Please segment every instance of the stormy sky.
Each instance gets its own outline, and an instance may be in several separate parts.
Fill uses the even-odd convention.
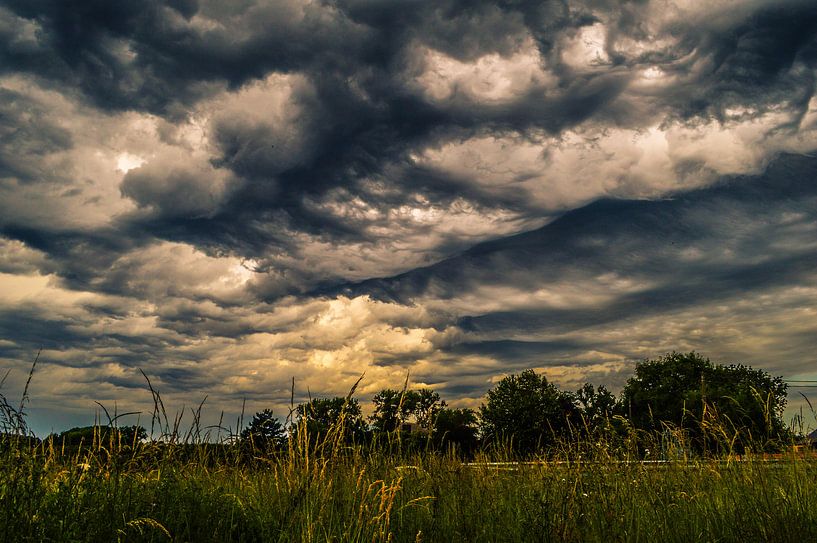
[[[618,390],[639,360],[671,352],[696,350],[718,362],[743,362],[789,379],[817,379],[817,8],[812,0],[587,0],[583,1],[471,0],[0,0],[0,369],[10,370],[0,392],[18,399],[36,352],[43,349],[30,391],[32,427],[40,433],[92,421],[97,401],[121,411],[148,410],[153,403],[138,369],[146,371],[172,410],[206,401],[213,417],[269,407],[284,416],[294,376],[297,399],[343,393],[365,371],[358,395],[365,402],[380,388],[401,386],[408,371],[414,386],[431,386],[453,405],[477,407],[490,386],[507,373],[533,367],[567,390],[588,381]],[[812,389],[792,389],[790,414],[802,404]]]

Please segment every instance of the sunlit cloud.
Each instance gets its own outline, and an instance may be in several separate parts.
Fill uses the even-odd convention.
[[[544,70],[544,62],[533,40],[527,39],[513,55],[503,56],[497,53],[490,53],[468,62],[464,62],[431,49],[421,49],[419,55],[423,62],[422,73],[415,78],[415,82],[426,97],[434,101],[446,101],[460,94],[470,100],[489,103],[513,101],[533,89],[552,87],[557,83],[556,77]]]

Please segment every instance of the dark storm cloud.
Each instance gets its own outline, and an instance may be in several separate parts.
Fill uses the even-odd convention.
[[[204,308],[193,302],[183,302],[179,303],[166,303],[157,313],[157,325],[175,332],[181,335],[196,338],[220,337],[231,338],[237,338],[257,332],[250,326],[238,319],[230,313]]]
[[[305,207],[304,198],[339,186],[364,197],[373,205],[384,210],[398,202],[362,192],[355,183],[359,178],[384,177],[403,194],[410,189],[435,201],[463,195],[481,204],[523,208],[522,199],[508,201],[445,177],[441,172],[421,172],[408,163],[408,152],[450,138],[464,138],[474,135],[541,130],[556,133],[591,118],[602,125],[638,125],[643,115],[641,105],[622,95],[633,76],[624,66],[587,74],[559,68],[560,88],[556,93],[533,87],[528,93],[506,104],[484,104],[456,94],[444,104],[432,104],[416,94],[407,94],[404,84],[406,56],[412,54],[413,43],[423,43],[463,59],[508,47],[502,44],[466,43],[461,51],[452,43],[445,44],[441,36],[454,36],[449,27],[459,25],[479,35],[487,21],[495,21],[496,6],[484,6],[461,12],[454,6],[412,11],[406,22],[396,14],[407,11],[399,5],[368,4],[345,6],[349,18],[373,32],[380,58],[364,57],[362,65],[328,55],[302,67],[316,90],[304,100],[301,121],[312,128],[309,155],[289,168],[281,169],[280,159],[248,149],[268,149],[277,141],[256,128],[216,127],[221,156],[218,163],[248,181],[230,195],[213,221],[246,225],[278,208],[293,228],[340,241],[370,236],[352,222],[339,221]],[[682,83],[658,98],[657,113],[684,119],[722,117],[726,108],[738,105],[755,108],[754,116],[773,105],[783,105],[802,115],[813,92],[814,38],[816,16],[812,7],[805,3],[781,8],[763,8],[741,20],[730,21],[725,28],[703,31],[687,28],[680,43],[655,65],[682,77]],[[565,17],[547,18],[528,6],[504,6],[505,21],[516,21],[511,37],[528,31],[537,37],[544,56],[561,65],[545,44],[571,28]],[[195,239],[203,231],[198,222],[190,226],[188,239]],[[648,59],[632,58],[630,65],[652,66]],[[260,245],[277,241],[267,233]],[[388,32],[398,19],[401,31]],[[350,88],[350,80],[363,90],[363,94]],[[248,240],[260,233],[247,229]],[[242,238],[241,225],[233,237]],[[802,68],[790,70],[796,60]],[[798,20],[792,28],[785,21]],[[445,31],[434,31],[441,24]],[[157,231],[160,236],[173,234]]]
[[[27,357],[32,351],[41,347],[57,349],[63,349],[85,344],[89,339],[87,335],[78,333],[70,328],[70,321],[50,319],[45,312],[35,311],[30,309],[22,311],[17,308],[9,312],[3,311],[0,317],[0,329],[3,338],[14,338],[14,345],[0,345],[1,356],[9,358]]]
[[[809,2],[761,5],[754,11],[713,28],[684,26],[682,22],[665,31],[680,38],[680,46],[668,49],[655,59],[629,56],[614,47],[617,34],[642,35],[646,3],[556,2],[346,2],[307,5],[300,16],[298,3],[241,3],[227,7],[205,2],[116,2],[10,1],[6,1],[8,15],[38,25],[26,49],[10,27],[5,31],[4,66],[8,72],[24,71],[78,86],[100,106],[163,112],[171,102],[193,100],[200,96],[194,88],[202,81],[221,81],[233,88],[273,71],[305,71],[324,78],[332,96],[341,96],[350,83],[359,84],[381,107],[412,105],[401,103],[400,79],[413,43],[422,43],[460,60],[471,60],[488,53],[510,54],[528,34],[534,36],[544,59],[558,63],[554,51],[562,34],[600,20],[591,10],[604,14],[609,21],[612,37],[607,45],[615,64],[656,61],[665,67],[694,51],[693,57],[678,64],[676,70],[689,70],[696,59],[709,58],[712,62],[690,84],[707,83],[691,107],[699,107],[721,91],[743,96],[758,87],[773,88],[795,61],[814,63],[815,14]],[[573,77],[581,84],[592,83],[561,65],[562,85],[569,86]],[[215,28],[194,23],[194,15],[220,23]],[[546,110],[531,122],[546,122],[556,111]],[[575,116],[588,99],[578,97]],[[117,42],[129,53],[115,54]],[[342,116],[346,111],[334,108]]]
[[[172,345],[169,341],[131,335],[111,333],[101,336],[93,329],[93,325],[98,322],[97,316],[91,311],[78,310],[70,313],[55,315],[53,309],[46,306],[34,306],[0,310],[0,337],[13,338],[13,344],[0,344],[0,357],[11,359],[28,359],[40,349],[66,352],[77,351],[84,351],[80,357],[67,355],[58,364],[74,367],[84,367],[108,359],[130,366],[137,366],[161,359],[163,351]],[[105,355],[105,349],[116,349],[115,354]],[[120,308],[118,317],[123,318],[127,313]],[[91,356],[87,351],[90,347],[96,352]]]
[[[727,265],[728,271],[716,272],[685,270],[682,265],[673,270],[645,271],[643,277],[660,282],[661,286],[644,290],[638,293],[618,296],[613,301],[593,308],[577,309],[539,309],[497,312],[471,317],[463,317],[458,324],[466,330],[493,335],[531,331],[553,333],[563,333],[623,321],[635,315],[641,318],[648,318],[706,303],[731,302],[747,292],[761,292],[785,285],[810,284],[815,280],[814,270],[817,265],[817,256],[810,250],[796,256],[778,259],[759,265],[736,266]],[[491,341],[486,347],[486,354],[498,354],[499,350]],[[505,350],[513,358],[516,345],[510,343]],[[617,271],[624,271],[627,267],[608,261]],[[627,274],[637,275],[628,269]],[[560,349],[568,346],[556,345]],[[528,270],[532,275],[536,270]]]
[[[719,117],[727,107],[737,104],[762,109],[775,103],[802,110],[813,93],[813,74],[792,66],[814,67],[817,14],[808,2],[762,5],[752,11],[741,10],[715,27],[675,24],[656,35],[676,40],[658,55],[640,56],[617,47],[617,38],[645,34],[646,3],[560,2],[438,2],[238,3],[229,7],[212,2],[68,2],[43,0],[6,3],[2,64],[7,73],[28,73],[81,93],[94,104],[107,109],[143,110],[175,118],[224,86],[235,89],[273,71],[304,74],[312,90],[295,92],[294,102],[301,110],[296,120],[310,135],[300,148],[288,148],[268,125],[220,119],[213,128],[217,153],[212,163],[240,179],[219,200],[210,187],[196,184],[190,171],[132,171],[122,186],[123,194],[156,213],[121,226],[171,240],[191,242],[211,250],[262,258],[271,244],[287,251],[287,234],[275,234],[276,223],[336,242],[375,239],[361,227],[310,208],[304,201],[340,187],[363,197],[377,209],[389,209],[410,191],[437,201],[464,195],[482,206],[502,205],[532,215],[538,210],[524,210],[523,198],[503,202],[503,197],[470,188],[438,171],[426,176],[407,160],[411,152],[453,138],[544,130],[555,135],[591,118],[600,125],[639,126],[646,117]],[[420,47],[427,47],[466,63],[489,53],[511,54],[531,35],[542,58],[558,79],[556,88],[533,87],[513,100],[501,103],[482,103],[458,90],[443,103],[433,103],[407,86]],[[606,45],[610,64],[593,70],[576,70],[561,59],[565,38],[602,19],[610,30]],[[649,114],[633,97],[623,96],[636,68],[656,65],[683,80],[659,98]],[[385,178],[401,197],[383,198],[360,190],[359,179]],[[14,20],[32,25],[26,37],[16,32]],[[30,161],[36,154],[22,153]]]
[[[422,304],[424,299],[432,298],[455,301],[485,285],[505,285],[532,292],[542,285],[596,284],[609,271],[643,286],[632,292],[612,292],[611,299],[585,307],[566,308],[540,307],[462,316],[458,324],[467,331],[497,337],[533,332],[558,334],[623,321],[634,316],[649,317],[720,300],[726,304],[748,293],[767,291],[781,286],[812,285],[817,264],[814,242],[817,225],[817,159],[790,155],[778,158],[762,176],[726,179],[715,186],[656,201],[600,201],[569,213],[538,230],[481,244],[454,258],[392,278],[367,281],[342,290],[348,295],[371,294],[385,300]],[[555,343],[521,343],[490,340],[484,344],[484,354],[515,358],[524,355],[524,346],[537,345],[543,352],[581,347]],[[478,343],[454,347],[478,353]]]
[[[140,109],[158,113],[173,112],[174,108],[202,96],[201,82],[223,82],[232,87],[274,70],[285,71],[299,68],[321,52],[344,50],[352,35],[345,33],[346,42],[331,39],[343,30],[332,31],[318,10],[306,10],[303,18],[298,17],[299,2],[279,2],[272,4],[249,2],[235,3],[228,9],[221,9],[217,3],[208,3],[208,15],[224,25],[220,28],[199,27],[190,19],[200,12],[200,2],[126,1],[122,2],[38,0],[34,2],[10,0],[4,3],[13,15],[38,25],[34,39],[23,44],[8,34],[2,48],[3,67],[8,72],[26,72],[77,88],[101,107],[113,109]],[[343,21],[330,21],[341,26]]]
[[[121,186],[122,194],[132,199],[142,208],[150,208],[160,216],[168,217],[195,218],[208,215],[217,204],[221,188],[217,180],[208,183],[208,172],[189,168],[184,165],[174,165],[170,171],[162,164],[162,173],[153,172],[146,168],[139,168],[126,175]]]
[[[25,245],[48,255],[48,259],[42,261],[39,272],[44,273],[52,273],[61,278],[67,286],[79,289],[95,289],[102,286],[97,280],[109,271],[113,263],[124,253],[138,245],[134,240],[122,237],[121,232],[103,231],[94,232],[70,231],[55,231],[48,229],[40,229],[2,221],[0,225],[0,236],[23,242]],[[100,288],[104,292],[121,293],[124,289],[122,284],[114,289]]]
[[[43,2],[6,2],[3,65],[8,73],[27,72],[82,91],[94,104],[107,108],[173,113],[177,104],[184,108],[203,96],[201,82],[222,82],[232,89],[273,70],[303,72],[314,87],[314,93],[297,95],[296,102],[304,109],[298,121],[310,127],[309,152],[291,165],[275,152],[276,136],[263,126],[216,123],[214,137],[220,153],[214,163],[244,179],[221,202],[213,203],[213,192],[194,183],[192,172],[175,171],[162,175],[139,168],[125,179],[123,194],[160,213],[127,228],[226,252],[261,257],[273,244],[288,252],[287,237],[263,226],[283,222],[288,228],[336,240],[366,239],[369,235],[353,222],[333,218],[304,206],[304,198],[340,186],[360,195],[355,181],[366,176],[386,176],[398,189],[391,198],[366,195],[376,208],[397,206],[408,188],[439,202],[462,194],[475,201],[524,210],[520,201],[482,192],[440,172],[424,172],[406,163],[406,153],[444,138],[543,129],[556,133],[591,117],[613,124],[638,114],[629,105],[615,103],[632,76],[616,66],[651,65],[685,76],[683,84],[667,94],[670,116],[720,115],[728,105],[758,106],[785,103],[802,108],[813,92],[812,74],[790,71],[795,61],[813,67],[816,12],[807,2],[765,6],[711,28],[678,25],[662,31],[680,40],[656,58],[629,56],[616,49],[616,36],[643,32],[643,4],[532,2],[431,2],[349,2],[310,5],[300,17],[297,5],[244,3],[231,9],[198,2]],[[533,35],[545,61],[552,63],[560,80],[558,93],[535,88],[509,104],[480,104],[457,94],[444,104],[433,104],[405,89],[405,71],[418,43],[465,62],[493,52],[509,55],[528,35]],[[612,57],[611,69],[581,74],[559,61],[560,37],[599,20],[606,16],[612,34],[606,45]],[[26,152],[24,133],[15,132],[14,161],[29,161],[55,145],[68,145],[68,136],[43,121],[36,128],[36,152]],[[14,16],[35,26],[26,39],[12,29]],[[222,27],[195,25],[195,16],[216,20]],[[11,166],[23,172],[25,164]]]
[[[67,130],[57,124],[50,118],[48,110],[42,105],[20,93],[0,88],[0,178],[15,178],[23,182],[36,181],[42,174],[42,166],[38,163],[46,154],[71,148],[71,135]]]
[[[726,108],[737,105],[763,110],[769,107],[786,107],[804,113],[814,90],[814,74],[810,69],[817,65],[817,12],[809,2],[765,6],[744,19],[732,21],[727,27],[703,28],[682,27],[679,52],[690,54],[684,62],[670,63],[668,69],[688,78],[669,100],[679,117],[723,116]],[[660,67],[668,66],[666,62],[659,62]]]
[[[515,366],[533,366],[540,363],[554,353],[563,353],[567,351],[576,351],[587,346],[575,342],[561,341],[530,341],[508,340],[488,340],[477,342],[464,342],[453,347],[450,352],[456,355],[475,354],[498,358],[506,361]]]

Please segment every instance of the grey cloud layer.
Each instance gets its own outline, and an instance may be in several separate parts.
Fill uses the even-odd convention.
[[[632,360],[656,349],[699,345],[726,356],[750,356],[736,345],[760,325],[746,299],[765,304],[780,338],[789,338],[792,361],[778,370],[805,372],[810,328],[793,325],[789,316],[814,305],[815,162],[805,155],[817,149],[817,10],[810,1],[433,1],[121,1],[2,0],[0,8],[0,274],[0,356],[17,364],[40,344],[76,384],[98,378],[112,385],[111,397],[136,364],[151,364],[168,386],[190,392],[210,387],[227,399],[239,393],[256,397],[293,373],[321,383],[372,366],[374,386],[384,383],[394,366],[412,367],[417,377],[472,403],[497,373],[551,363],[618,382]],[[694,332],[700,318],[710,323],[708,335]],[[724,307],[746,314],[741,322],[730,318]],[[568,383],[580,375],[563,369]],[[718,336],[716,322],[729,323]]]
[[[460,315],[457,325],[473,336],[471,341],[454,346],[454,350],[485,350],[505,359],[546,357],[552,349],[577,354],[593,345],[598,348],[604,343],[588,331],[578,340],[546,342],[510,341],[514,338],[553,337],[594,329],[635,318],[644,319],[716,304],[731,306],[743,298],[785,289],[803,288],[801,307],[811,307],[817,278],[817,188],[814,182],[817,159],[786,155],[774,162],[763,176],[726,179],[712,187],[656,201],[600,201],[570,213],[537,230],[481,244],[456,257],[388,279],[371,280],[340,290],[348,296],[367,294],[386,300],[418,305],[445,304],[454,315]],[[806,336],[797,339],[804,352],[813,341]],[[604,348],[616,351],[614,342]]]
[[[395,200],[361,190],[360,180],[374,177],[398,188],[398,202],[409,190],[441,202],[461,194],[484,205],[503,205],[528,214],[524,200],[480,191],[444,174],[411,166],[410,152],[454,138],[542,130],[555,134],[592,119],[594,124],[635,127],[676,118],[691,122],[725,117],[727,108],[745,107],[750,118],[771,107],[789,109],[801,119],[813,94],[817,16],[809,2],[759,3],[708,20],[652,21],[661,5],[545,2],[485,3],[346,2],[334,3],[237,3],[230,8],[221,3],[97,2],[6,2],[5,71],[35,75],[46,83],[78,91],[90,102],[105,109],[140,110],[176,118],[189,112],[197,101],[224,88],[237,88],[273,71],[304,74],[309,82],[293,92],[292,107],[300,109],[294,123],[307,127],[309,137],[297,149],[287,145],[286,134],[263,122],[223,119],[213,123],[213,163],[241,178],[227,193],[217,195],[190,182],[190,174],[162,168],[136,173],[122,188],[135,202],[177,212],[140,221],[155,236],[231,247],[237,238],[252,240],[238,250],[258,256],[271,244],[285,242],[258,225],[277,224],[268,215],[278,209],[294,229],[345,239],[369,235],[352,221],[333,221],[304,204],[304,197],[340,187],[378,208],[396,205]],[[446,100],[430,101],[408,85],[412,77],[430,67],[418,50],[429,47],[459,61],[471,61],[487,54],[511,55],[528,37],[533,37],[543,63],[556,79],[552,85],[533,84],[511,100],[477,101],[455,82]],[[577,68],[564,59],[569,40],[598,21],[608,28],[601,57],[594,66]],[[675,81],[659,91],[631,92],[638,69],[658,67]],[[667,43],[641,52],[625,43],[624,37],[648,44]],[[55,135],[40,143],[39,152],[67,140]],[[200,193],[181,206],[180,193]],[[49,131],[37,129],[42,139]]]

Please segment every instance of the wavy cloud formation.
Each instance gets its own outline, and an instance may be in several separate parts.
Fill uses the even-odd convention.
[[[494,1],[396,1],[180,0],[122,1],[2,0],[0,9],[0,360],[13,371],[5,386],[16,392],[38,347],[44,348],[34,392],[38,428],[79,420],[95,400],[147,407],[136,368],[144,368],[170,398],[190,404],[206,395],[232,413],[246,396],[252,407],[285,407],[292,376],[303,394],[337,394],[365,370],[364,395],[400,383],[407,371],[457,404],[477,406],[483,393],[503,374],[534,366],[569,388],[587,379],[617,387],[637,360],[673,349],[696,349],[716,359],[744,361],[791,378],[813,378],[815,283],[817,107],[817,9],[807,0]]]

